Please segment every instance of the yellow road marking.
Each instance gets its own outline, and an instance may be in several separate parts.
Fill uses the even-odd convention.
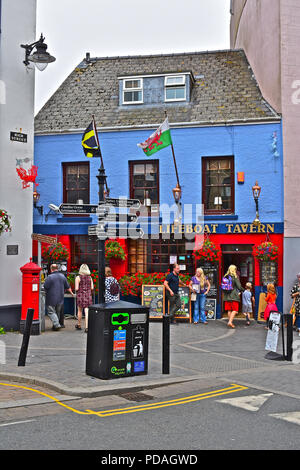
[[[231,386],[226,388],[191,396],[150,404],[137,405],[132,407],[122,408],[104,411],[97,411],[89,410],[81,411],[64,404],[54,397],[50,395],[35,389],[23,386],[4,383],[0,383],[0,385],[7,386],[29,390],[49,398],[56,402],[59,405],[75,413],[83,415],[96,415],[102,418],[116,415],[133,413],[143,411],[148,411],[173,406],[181,405],[223,395],[229,394],[248,389],[248,387],[236,384],[231,384]]]
[[[233,386],[228,388],[209,392],[202,394],[186,397],[181,398],[163,402],[158,402],[158,403],[134,406],[135,407],[122,408],[114,410],[101,411],[97,412],[92,410],[88,410],[91,414],[95,414],[102,417],[106,417],[120,414],[135,413],[135,412],[152,410],[166,407],[180,405],[202,400],[209,398],[220,396],[240,391],[248,389],[246,387],[234,384]]]
[[[7,386],[24,389],[27,390],[32,391],[39,394],[51,399],[61,406],[66,408],[76,413],[81,414],[87,415],[91,413],[88,412],[84,412],[80,411],[68,406],[60,401],[54,397],[50,395],[35,389],[23,386],[17,385],[8,384],[4,383],[0,383],[0,385]]]

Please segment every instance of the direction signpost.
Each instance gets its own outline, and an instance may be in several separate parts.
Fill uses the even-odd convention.
[[[96,213],[98,206],[97,204],[73,204],[63,203],[59,205],[59,210],[61,214],[87,214]]]

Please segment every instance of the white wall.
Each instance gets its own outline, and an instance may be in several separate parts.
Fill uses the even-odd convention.
[[[0,308],[5,309],[5,306],[21,304],[21,276],[20,267],[29,261],[31,255],[32,211],[32,184],[27,189],[22,189],[22,183],[16,171],[17,159],[29,158],[31,162],[23,163],[24,168],[28,169],[33,162],[34,112],[34,69],[28,70],[23,63],[25,52],[19,45],[35,42],[36,38],[36,0],[2,0],[0,47],[0,208],[8,211],[11,216],[12,232],[0,235]],[[27,143],[22,143],[10,141],[10,131],[21,132],[27,134]],[[18,245],[18,255],[7,255],[7,245]]]

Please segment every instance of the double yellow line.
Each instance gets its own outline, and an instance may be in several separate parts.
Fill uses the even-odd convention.
[[[3,383],[0,383],[0,385],[14,387],[32,391],[51,399],[61,406],[75,413],[83,415],[96,415],[103,418],[117,415],[133,413],[144,411],[148,411],[173,406],[182,405],[206,399],[226,395],[245,390],[249,387],[236,384],[233,384],[229,387],[200,394],[156,403],[139,405],[131,407],[102,411],[94,411],[88,409],[84,411],[77,410],[61,402],[54,397],[43,392],[28,387]]]

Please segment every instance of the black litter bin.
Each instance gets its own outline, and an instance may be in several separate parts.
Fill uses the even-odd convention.
[[[148,348],[149,326],[149,308],[124,301],[119,301],[105,304],[94,305],[89,308],[86,364],[86,374],[102,379],[109,379],[148,374]]]

